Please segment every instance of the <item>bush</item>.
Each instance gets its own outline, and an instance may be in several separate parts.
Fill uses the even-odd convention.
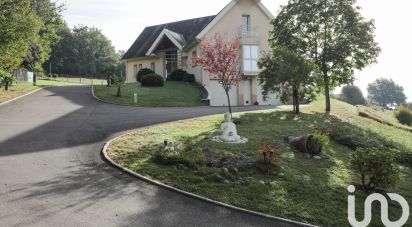
[[[196,152],[176,152],[163,150],[159,150],[153,155],[152,160],[154,162],[161,165],[171,166],[180,164],[193,169],[197,169],[198,167],[203,165],[204,161],[200,154]]]
[[[164,86],[164,81],[163,77],[154,73],[152,74],[150,74],[143,76],[141,80],[142,86],[151,87],[159,87]]]
[[[322,133],[318,132],[313,135],[313,142],[321,146],[325,146],[329,144],[330,140],[329,136],[328,136]]]
[[[366,103],[366,99],[365,99],[361,90],[359,87],[353,85],[349,85],[342,88],[342,100],[350,104],[355,105],[365,105]]]
[[[174,71],[169,75],[168,79],[171,81],[183,81],[184,78],[187,73],[185,70],[184,70],[179,69]]]
[[[137,73],[136,78],[137,82],[142,82],[142,77],[149,74],[153,74],[156,73],[152,70],[147,68],[144,68],[142,69]]]
[[[399,166],[395,162],[396,152],[392,150],[384,151],[380,149],[372,148],[358,148],[354,154],[351,160],[351,165],[353,169],[357,174],[360,178],[361,183],[365,192],[373,191],[379,188],[385,190],[390,188],[394,186],[401,178],[400,170]]]
[[[412,112],[409,108],[405,106],[400,106],[395,112],[395,116],[401,124],[408,125],[408,126],[412,126]]]
[[[193,74],[185,74],[183,81],[185,82],[194,83],[195,81],[195,75]]]

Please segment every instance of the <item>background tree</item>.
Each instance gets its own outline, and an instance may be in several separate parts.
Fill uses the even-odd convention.
[[[42,25],[39,31],[34,38],[30,41],[28,50],[25,58],[22,64],[22,66],[31,71],[36,71],[34,72],[42,71],[41,65],[50,57],[51,47],[57,43],[60,39],[60,32],[64,27],[64,21],[61,15],[64,6],[56,3],[49,0],[31,0],[32,8],[35,14],[39,17],[42,22]]]
[[[366,104],[366,100],[364,97],[362,92],[360,88],[354,85],[347,85],[342,88],[341,95],[342,100],[350,104],[355,105],[364,105]]]
[[[201,66],[207,73],[208,71],[210,77],[217,77],[219,84],[221,84],[227,96],[228,106],[230,114],[232,114],[230,99],[229,93],[232,87],[237,85],[238,81],[242,78],[240,74],[241,69],[240,54],[240,42],[237,38],[229,41],[224,39],[220,33],[216,33],[213,39],[203,39],[200,45],[201,51],[201,55],[193,59],[193,67]]]
[[[258,65],[262,70],[259,74],[260,83],[262,86],[264,99],[266,99],[269,93],[273,92],[278,95],[283,103],[287,104],[292,96],[293,109],[296,114],[300,114],[299,102],[306,97],[313,98],[315,94],[314,92],[315,88],[314,79],[311,73],[314,67],[304,57],[284,48],[275,48],[271,53],[264,56],[259,60]]]
[[[117,65],[121,64],[120,54],[116,53],[115,49],[108,38],[102,34],[100,30],[96,28],[84,26],[74,27],[72,30],[66,27],[61,32],[62,39],[57,44],[53,46],[50,60],[44,64],[44,68],[48,68],[51,63],[53,72],[53,73],[74,75],[79,76],[83,76],[87,75],[102,78],[106,76],[103,72],[107,65]]]
[[[357,0],[291,0],[287,5],[282,7],[280,12],[272,23],[274,28],[271,34],[270,43],[272,47],[283,46],[302,54],[310,59],[317,65],[318,73],[318,79],[317,84],[319,88],[324,90],[326,101],[326,112],[331,111],[330,98],[330,89],[343,84],[353,83],[354,77],[354,69],[360,70],[370,64],[375,62],[380,52],[378,45],[374,40],[374,30],[375,28],[373,20],[367,21],[361,16],[359,7],[355,6]]]
[[[0,70],[6,70],[10,71],[19,67],[27,53],[29,46],[31,40],[35,39],[41,28],[42,22],[33,9],[33,5],[31,0],[1,0],[0,5]]]
[[[380,78],[368,85],[367,92],[368,90],[368,98],[371,103],[381,106],[386,108],[399,106],[402,104],[406,103],[406,96],[404,93],[404,89],[402,86],[398,85],[391,79]]]

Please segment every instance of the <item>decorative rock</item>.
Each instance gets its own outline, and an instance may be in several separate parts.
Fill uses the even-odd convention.
[[[231,182],[227,180],[222,181],[226,184],[229,184]]]
[[[259,183],[263,185],[265,185],[265,182],[262,180],[260,180]]]
[[[230,173],[228,169],[229,168],[222,168],[222,171],[223,175],[228,176],[230,175]]]
[[[320,156],[313,156],[313,158],[317,160],[321,160],[323,158]]]
[[[279,175],[277,176],[283,177],[285,174],[283,172],[281,172],[277,174]]]

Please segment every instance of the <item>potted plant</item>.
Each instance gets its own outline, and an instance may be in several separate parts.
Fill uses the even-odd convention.
[[[324,146],[328,145],[330,141],[329,136],[323,133],[319,132],[318,132],[313,135],[312,146],[311,154],[317,155],[321,153]]]

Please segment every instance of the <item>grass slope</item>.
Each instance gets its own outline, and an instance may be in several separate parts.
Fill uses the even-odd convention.
[[[134,105],[134,93],[138,93],[138,106],[157,107],[174,107],[197,106],[203,105],[200,99],[200,92],[197,88],[182,82],[166,82],[164,87],[143,87],[137,84],[129,84],[122,86],[122,97],[116,97],[117,86],[113,86],[109,87],[105,86],[94,86],[95,95],[99,98],[103,100],[118,104],[127,105]]]
[[[281,217],[323,226],[348,226],[347,215],[347,186],[356,183],[357,179],[349,164],[352,150],[333,141],[325,150],[322,160],[316,160],[289,148],[284,142],[284,135],[303,135],[313,132],[316,127],[328,127],[335,131],[353,133],[357,137],[374,137],[378,140],[382,139],[377,133],[385,132],[384,136],[394,133],[399,136],[392,136],[395,143],[402,143],[411,148],[412,134],[400,134],[404,131],[359,117],[356,108],[338,101],[332,101],[333,114],[345,121],[341,121],[319,113],[324,108],[322,99],[308,107],[299,117],[287,112],[269,111],[235,114],[239,134],[250,139],[248,144],[233,145],[217,143],[208,140],[212,136],[218,134],[222,116],[212,116],[151,127],[129,134],[115,141],[109,148],[108,152],[113,160],[132,170],[175,187],[219,201],[240,207]],[[191,165],[160,165],[153,161],[157,152],[161,151],[164,138],[182,143],[182,159]],[[268,174],[263,174],[255,168],[257,146],[266,143],[275,144],[279,151],[279,157]],[[405,197],[408,201],[412,201],[412,176],[410,168],[402,167],[406,179],[391,190]],[[367,195],[358,191],[356,195],[358,200],[357,213],[358,220],[363,219],[363,201]],[[374,203],[373,226],[381,226],[379,207]],[[390,204],[390,217],[395,221],[400,215],[401,209],[394,204]],[[412,225],[410,220],[407,225]]]

